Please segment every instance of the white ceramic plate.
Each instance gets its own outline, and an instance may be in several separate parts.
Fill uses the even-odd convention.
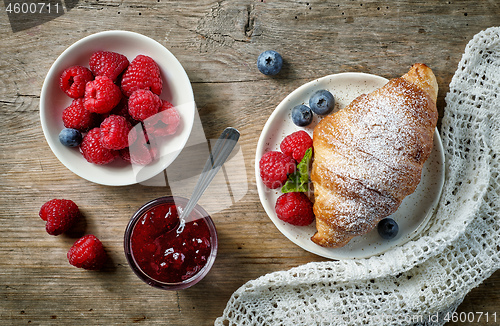
[[[40,103],[40,116],[43,132],[51,149],[59,160],[70,170],[81,177],[95,183],[114,186],[135,184],[150,179],[168,167],[178,155],[185,145],[191,132],[195,113],[195,105],[193,91],[188,77],[182,66],[172,53],[159,43],[152,39],[143,35],[126,31],[105,31],[85,37],[67,48],[57,59],[49,70],[42,87]],[[162,144],[159,149],[160,158],[151,164],[144,167],[128,164],[118,159],[110,164],[101,166],[90,163],[85,160],[77,148],[71,148],[63,146],[58,139],[59,132],[64,128],[62,120],[62,112],[73,100],[59,89],[59,77],[63,70],[73,65],[82,65],[87,67],[91,54],[99,50],[113,51],[123,54],[131,61],[139,54],[147,55],[153,58],[159,65],[163,80],[163,91],[160,97],[173,103],[177,108],[181,117],[181,123],[177,133]]]
[[[273,150],[279,150],[279,145],[283,138],[295,131],[302,129],[311,134],[320,117],[316,116],[310,126],[303,128],[295,126],[291,119],[291,109],[295,106],[301,104],[308,104],[309,97],[318,89],[327,89],[334,95],[336,102],[334,110],[338,110],[346,106],[355,98],[364,93],[368,93],[384,85],[388,80],[382,77],[361,73],[342,73],[324,77],[303,85],[287,96],[277,107],[271,115],[264,127],[258,142],[255,161],[255,171],[259,196],[265,210],[278,229],[290,240],[307,251],[327,258],[336,259],[364,258],[380,254],[413,238],[424,228],[436,208],[444,181],[444,155],[441,141],[437,128],[434,135],[434,146],[430,157],[424,165],[421,182],[413,194],[404,199],[400,207],[391,217],[395,219],[399,226],[399,233],[393,240],[383,240],[375,229],[363,236],[355,237],[345,246],[341,248],[325,248],[317,245],[309,239],[316,231],[314,223],[305,227],[298,227],[284,222],[278,219],[275,212],[276,199],[282,194],[279,190],[269,190],[261,181],[258,163],[264,153]]]

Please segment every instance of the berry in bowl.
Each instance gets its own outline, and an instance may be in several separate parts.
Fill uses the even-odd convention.
[[[49,70],[42,87],[40,103],[40,117],[43,131],[50,148],[63,165],[81,177],[95,183],[115,186],[139,183],[154,177],[170,165],[184,147],[191,133],[195,112],[194,96],[189,79],[182,66],[172,53],[159,43],[143,35],[125,31],[107,31],[88,36],[73,44],[60,55]]]
[[[124,244],[125,255],[131,268],[141,280],[154,287],[169,290],[178,290],[190,287],[202,280],[210,270],[216,258],[218,242],[215,226],[210,216],[201,206],[196,205],[189,215],[189,220],[182,224],[179,218],[180,210],[186,207],[188,200],[181,197],[169,196],[155,199],[142,206],[132,217],[125,231]]]

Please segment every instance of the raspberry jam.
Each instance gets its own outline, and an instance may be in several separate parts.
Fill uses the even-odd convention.
[[[154,200],[141,207],[133,216],[127,228],[125,235],[125,252],[130,265],[136,274],[147,283],[156,287],[176,290],[189,287],[195,284],[207,274],[215,259],[217,248],[217,236],[212,220],[200,206],[196,206],[183,228],[179,228],[178,207],[183,208],[188,200],[180,197],[163,197]]]

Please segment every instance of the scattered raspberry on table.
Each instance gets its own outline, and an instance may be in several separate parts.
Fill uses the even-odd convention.
[[[102,268],[107,259],[107,255],[101,242],[98,238],[93,235],[89,234],[84,236],[75,242],[68,252],[67,257],[70,264],[76,267],[81,268],[88,270],[98,270]]]
[[[39,213],[40,218],[46,222],[46,230],[49,235],[59,235],[69,230],[79,218],[81,214],[77,205],[73,201],[65,199],[52,199],[41,206]]]

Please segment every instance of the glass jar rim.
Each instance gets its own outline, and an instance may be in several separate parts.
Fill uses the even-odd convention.
[[[188,199],[178,196],[165,196],[151,200],[139,208],[132,216],[125,230],[124,239],[124,249],[126,258],[129,265],[135,274],[144,282],[156,288],[171,290],[178,290],[188,288],[194,285],[203,279],[208,273],[214,263],[217,254],[218,246],[218,238],[216,229],[212,219],[209,215],[200,205],[196,205],[193,211],[201,215],[208,227],[210,234],[211,251],[206,263],[198,272],[189,278],[181,282],[169,283],[160,281],[153,278],[143,271],[136,262],[131,246],[131,239],[135,226],[140,218],[147,212],[153,208],[163,204],[167,204],[172,203],[178,206],[184,207],[187,203]]]

